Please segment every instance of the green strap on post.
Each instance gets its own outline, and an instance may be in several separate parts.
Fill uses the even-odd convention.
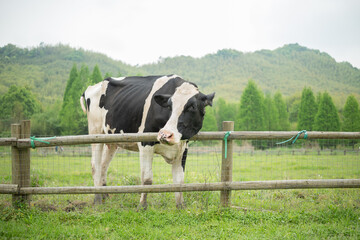
[[[290,141],[294,138],[295,138],[292,142],[291,144],[294,144],[297,140],[299,136],[303,133],[304,133],[304,137],[302,138],[307,139],[307,131],[305,130],[301,130],[303,131],[299,131],[298,134],[287,140],[279,143],[275,143],[279,145],[282,144],[283,144]]]
[[[226,132],[224,137],[225,145],[225,159],[227,159],[227,140],[231,133],[231,131],[227,131],[229,132]]]
[[[43,140],[50,140],[56,138],[56,136],[47,138],[37,138],[34,136],[32,137],[30,137],[31,142],[31,146],[34,150],[36,148],[35,143],[35,141],[41,142],[47,144],[51,144],[48,142]]]

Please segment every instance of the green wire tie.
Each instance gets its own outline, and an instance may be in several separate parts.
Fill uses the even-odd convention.
[[[285,141],[279,143],[275,143],[279,145],[282,144],[283,144],[290,141],[295,137],[295,138],[292,142],[291,144],[294,144],[297,140],[299,136],[303,133],[304,133],[304,137],[302,138],[307,139],[308,135],[307,136],[307,131],[305,130],[301,130],[303,131],[300,131],[296,134],[298,135],[295,135],[291,138]]]
[[[51,143],[43,140],[50,140],[56,138],[56,136],[47,138],[37,138],[34,136],[32,137],[30,137],[31,142],[31,146],[34,150],[36,148],[35,143],[35,141],[41,142],[46,144],[50,144]]]
[[[224,137],[225,145],[225,159],[227,159],[227,140],[231,133],[231,131],[227,131],[229,132],[226,132]]]

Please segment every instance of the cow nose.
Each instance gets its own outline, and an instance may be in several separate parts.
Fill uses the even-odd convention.
[[[174,143],[174,134],[171,132],[167,130],[162,129],[162,130],[159,131],[157,139],[162,143],[173,145]]]

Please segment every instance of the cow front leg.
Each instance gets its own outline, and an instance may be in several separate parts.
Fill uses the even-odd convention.
[[[141,181],[142,185],[152,185],[153,177],[152,168],[152,164],[154,151],[154,147],[152,146],[147,146],[143,147],[139,142],[140,167],[141,171]],[[147,208],[147,193],[142,193],[141,196],[140,200],[140,204],[138,208],[138,210],[142,210],[140,209],[146,210]]]
[[[172,170],[173,180],[174,184],[183,184],[184,182],[184,169],[181,163],[182,163],[181,159],[179,159],[179,160],[173,163],[172,166]],[[175,192],[176,207],[179,209],[181,209],[185,208],[184,198],[183,197],[183,193],[181,192]]]
[[[92,174],[95,188],[96,187],[101,186],[101,161],[103,152],[103,148],[104,144],[92,144],[92,156],[91,160],[92,170]],[[95,194],[94,203],[95,204],[101,204],[102,202],[102,198],[101,194]]]

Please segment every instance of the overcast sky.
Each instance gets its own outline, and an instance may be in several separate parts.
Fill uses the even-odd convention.
[[[52,0],[0,0],[0,47],[10,43],[23,47],[36,47],[42,42],[49,44],[63,43],[72,46],[103,53],[113,58],[134,65],[155,62],[161,57],[184,55],[199,57],[209,53],[215,53],[218,49],[230,48],[245,52],[251,52],[263,49],[275,49],[289,43],[298,43],[309,48],[326,52],[339,61],[348,61],[355,67],[360,68],[360,0],[253,0],[249,1],[233,0],[179,0],[175,1],[167,0]]]

